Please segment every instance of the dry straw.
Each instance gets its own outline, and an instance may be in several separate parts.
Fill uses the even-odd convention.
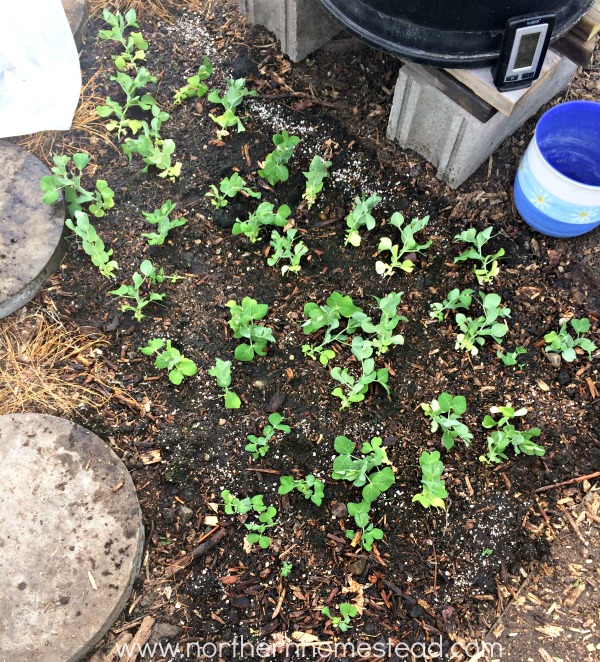
[[[114,13],[118,11],[125,13],[128,9],[133,8],[139,18],[154,16],[168,23],[172,22],[173,18],[173,11],[178,8],[180,9],[184,8],[199,11],[204,9],[206,5],[212,4],[212,0],[108,0],[88,0],[88,10],[90,15],[101,14],[105,8]]]
[[[51,414],[69,414],[80,404],[98,409],[107,401],[106,396],[94,386],[94,382],[103,383],[95,378],[97,350],[108,342],[100,335],[88,336],[66,326],[47,312],[20,315],[14,320],[12,316],[0,324],[0,415],[26,411]]]

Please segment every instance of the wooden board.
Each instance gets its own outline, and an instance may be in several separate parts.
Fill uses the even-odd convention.
[[[581,36],[584,40],[589,41],[600,32],[600,0],[596,0],[594,4],[590,9],[574,27],[571,32]]]
[[[528,88],[506,92],[499,92],[493,82],[491,67],[486,67],[474,69],[445,69],[449,74],[473,91],[476,95],[507,116],[511,115],[517,104],[522,98],[542,83],[545,78],[554,70],[560,60],[560,55],[552,50],[549,50],[544,61],[539,78]]]

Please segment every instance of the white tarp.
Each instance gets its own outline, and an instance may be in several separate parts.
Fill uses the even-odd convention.
[[[78,53],[62,4],[61,0],[2,0],[2,10],[0,20],[0,137],[17,136],[44,130],[69,130],[80,95],[81,77]]]

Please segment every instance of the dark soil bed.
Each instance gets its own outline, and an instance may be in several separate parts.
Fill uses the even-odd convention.
[[[76,410],[77,420],[110,442],[129,467],[137,487],[147,532],[147,553],[128,608],[115,629],[122,632],[150,614],[163,625],[164,639],[172,643],[282,640],[298,631],[320,640],[429,641],[443,639],[445,648],[480,635],[495,619],[498,584],[517,585],[531,563],[548,553],[545,519],[554,516],[557,491],[535,497],[534,488],[596,471],[600,466],[598,367],[585,357],[554,369],[544,353],[543,336],[565,316],[591,317],[597,343],[600,290],[589,270],[598,238],[568,242],[535,235],[517,216],[511,199],[512,177],[536,121],[533,117],[457,192],[438,181],[430,164],[384,140],[398,61],[345,38],[298,65],[290,65],[266,30],[248,26],[235,10],[235,2],[211,2],[207,14],[180,14],[170,26],[146,17],[139,26],[150,44],[147,65],[159,80],[148,88],[171,116],[161,132],[174,140],[182,175],[172,183],[100,143],[90,146],[95,172],[114,189],[116,206],[95,226],[119,263],[118,282],[125,284],[144,257],[185,279],[160,286],[165,302],[148,306],[141,324],[125,313],[84,252],[73,241],[58,277],[44,293],[64,317],[110,341],[101,357],[103,388],[114,395],[100,412]],[[380,388],[372,388],[365,401],[340,412],[328,369],[302,355],[304,303],[322,302],[337,289],[370,313],[376,300],[391,291],[404,292],[399,311],[409,319],[399,325],[406,342],[383,356],[390,373],[390,397]],[[372,517],[386,535],[369,554],[344,537],[345,528],[356,528],[344,505],[360,496],[358,489],[331,479],[333,440],[339,434],[359,443],[382,436],[397,479],[393,487],[375,502]],[[310,252],[298,275],[284,276],[266,263],[268,238],[254,244],[231,234],[232,224],[256,209],[256,200],[239,196],[223,210],[216,210],[204,193],[235,169],[271,203],[290,205],[294,222]],[[505,348],[526,347],[522,368],[503,366],[489,340],[476,357],[456,349],[453,314],[440,324],[429,317],[430,302],[441,301],[452,287],[498,292],[511,311]],[[246,131],[217,141],[212,104],[203,98],[172,107],[172,95],[196,69],[207,54],[216,70],[209,84],[223,89],[226,78],[245,76],[259,97],[244,104]],[[477,459],[487,449],[481,421],[493,404],[528,408],[523,426],[541,428],[544,457],[512,456],[503,465],[487,466]],[[428,214],[432,220],[422,235],[433,242],[411,274],[399,272],[383,280],[374,269],[378,240],[389,232],[382,224],[396,210],[411,218]],[[225,303],[248,296],[270,306],[265,321],[277,339],[266,355],[246,364],[232,360],[235,347]],[[241,497],[260,494],[279,511],[270,548],[244,551],[245,528],[239,517],[224,515],[220,493],[224,488]],[[467,396],[465,420],[474,434],[473,444],[444,451],[419,406],[446,391]],[[497,280],[480,289],[468,264],[452,262],[463,248],[452,240],[463,228],[492,226],[497,233],[489,250],[506,249]],[[176,387],[137,349],[155,336],[167,338],[198,366],[198,374]],[[437,448],[442,451],[448,494],[447,513],[410,502],[420,488],[419,454]],[[284,128],[302,140],[290,162],[290,180],[271,188],[255,172],[272,147],[271,136]],[[379,225],[355,248],[344,245],[345,220],[355,195],[379,193],[384,201],[374,211]],[[140,234],[152,230],[141,213],[157,208],[169,198],[188,222],[172,232],[163,247],[149,247]],[[259,434],[272,411],[283,413],[292,433],[276,437],[268,454],[257,462],[244,450],[247,434]],[[325,500],[319,509],[297,493],[277,496],[280,475],[304,476],[311,473],[326,482]],[[314,154],[331,157],[331,176],[313,208],[301,204],[306,171]],[[116,46],[95,40],[100,21],[90,24],[82,61],[85,78],[110,65]],[[225,410],[221,392],[208,372],[217,357],[233,361],[233,386],[243,401],[240,410]],[[342,601],[360,606],[346,636],[333,629],[320,610],[328,604],[334,614]],[[598,96],[598,69],[581,74],[569,98]],[[98,77],[97,95],[121,99],[109,71]],[[223,529],[225,535],[211,550],[193,560],[184,556]],[[346,349],[335,365],[356,367]],[[279,576],[282,560],[294,564],[287,579]],[[219,530],[205,523],[205,517],[217,515]]]

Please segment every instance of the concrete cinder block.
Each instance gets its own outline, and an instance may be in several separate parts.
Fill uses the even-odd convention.
[[[401,68],[396,86],[387,132],[388,138],[397,142],[404,148],[411,148],[437,167],[437,177],[455,188],[461,185],[498,147],[510,135],[545,104],[569,84],[577,69],[577,65],[564,56],[557,65],[553,73],[537,86],[533,87],[509,116],[497,112],[486,122],[480,121],[428,81],[420,72],[420,65],[408,64]]]
[[[281,50],[294,62],[300,61],[326,43],[341,30],[339,24],[325,12],[317,0],[239,0],[239,7],[242,14],[246,16],[251,23],[262,25],[274,33],[281,43]]]

